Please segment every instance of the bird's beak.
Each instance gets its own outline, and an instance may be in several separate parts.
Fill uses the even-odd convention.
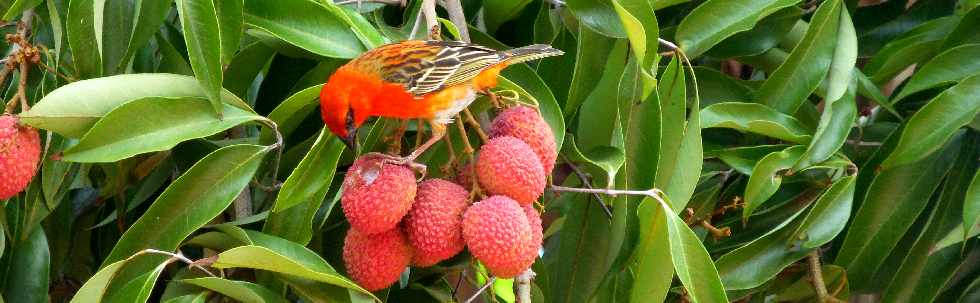
[[[348,148],[352,151],[357,152],[357,129],[353,129],[348,131],[348,135],[344,138],[343,137],[343,141]]]

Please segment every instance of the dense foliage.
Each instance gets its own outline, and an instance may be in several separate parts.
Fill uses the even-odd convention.
[[[40,132],[42,155],[34,180],[20,193],[0,204],[0,302],[465,302],[513,302],[528,294],[533,302],[803,302],[848,300],[860,302],[977,302],[980,298],[980,118],[980,0],[408,0],[0,0],[6,60],[0,75],[7,112]],[[545,195],[537,203],[544,221],[544,243],[529,288],[512,279],[495,279],[466,252],[432,267],[408,269],[394,286],[372,294],[349,279],[340,254],[349,225],[340,210],[341,179],[356,156],[373,151],[407,152],[430,132],[410,122],[405,136],[397,136],[398,120],[376,119],[362,127],[356,152],[325,130],[317,109],[321,87],[333,70],[370,48],[428,34],[427,24],[440,24],[442,40],[468,40],[497,50],[545,42],[566,54],[506,68],[495,91],[506,100],[535,105],[553,131],[560,152]],[[470,159],[458,122],[450,126],[450,145],[441,142],[420,158],[432,177],[454,178]],[[484,128],[498,111],[485,96],[470,107]],[[477,128],[467,123],[468,143],[482,144]]]

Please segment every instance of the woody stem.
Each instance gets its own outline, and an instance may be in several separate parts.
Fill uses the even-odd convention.
[[[464,113],[466,120],[470,125],[476,131],[478,135],[485,144],[489,139],[486,133],[482,129],[480,125],[476,120],[470,110],[468,109],[464,109]]]

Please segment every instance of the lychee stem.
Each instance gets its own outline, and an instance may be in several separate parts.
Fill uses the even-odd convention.
[[[422,136],[424,133],[424,121],[423,119],[419,119],[417,120],[416,133],[416,140],[414,149],[417,150],[421,146],[422,142]]]
[[[456,155],[451,138],[450,133],[447,131],[443,139],[444,139],[447,147],[448,157],[447,161],[440,168],[443,174],[448,175],[454,166],[456,161]]]
[[[469,156],[471,161],[473,160],[472,157],[475,150],[473,148],[468,137],[466,130],[464,126],[464,120],[460,114],[457,114],[456,120],[457,120],[456,125],[460,133],[463,140],[464,146],[463,153]]]
[[[551,188],[553,191],[562,192],[592,193],[604,194],[614,196],[622,194],[625,195],[641,195],[648,196],[657,200],[661,199],[659,195],[661,191],[657,189],[643,190],[630,190],[608,189],[582,188],[567,187],[556,185],[552,185]]]
[[[516,277],[517,287],[517,303],[528,303],[532,302],[530,293],[531,289],[531,281],[536,275],[534,271],[530,268],[520,274]]]
[[[480,125],[476,120],[470,110],[468,108],[463,111],[467,121],[474,129],[485,144],[489,139],[486,133],[482,129]]]

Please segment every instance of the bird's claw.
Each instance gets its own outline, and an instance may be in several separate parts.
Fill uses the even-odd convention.
[[[375,157],[381,159],[383,163],[405,166],[414,171],[420,174],[419,181],[425,178],[427,171],[427,166],[421,163],[415,162],[412,157],[405,157],[385,154],[381,153],[374,152],[364,155],[370,157]]]

